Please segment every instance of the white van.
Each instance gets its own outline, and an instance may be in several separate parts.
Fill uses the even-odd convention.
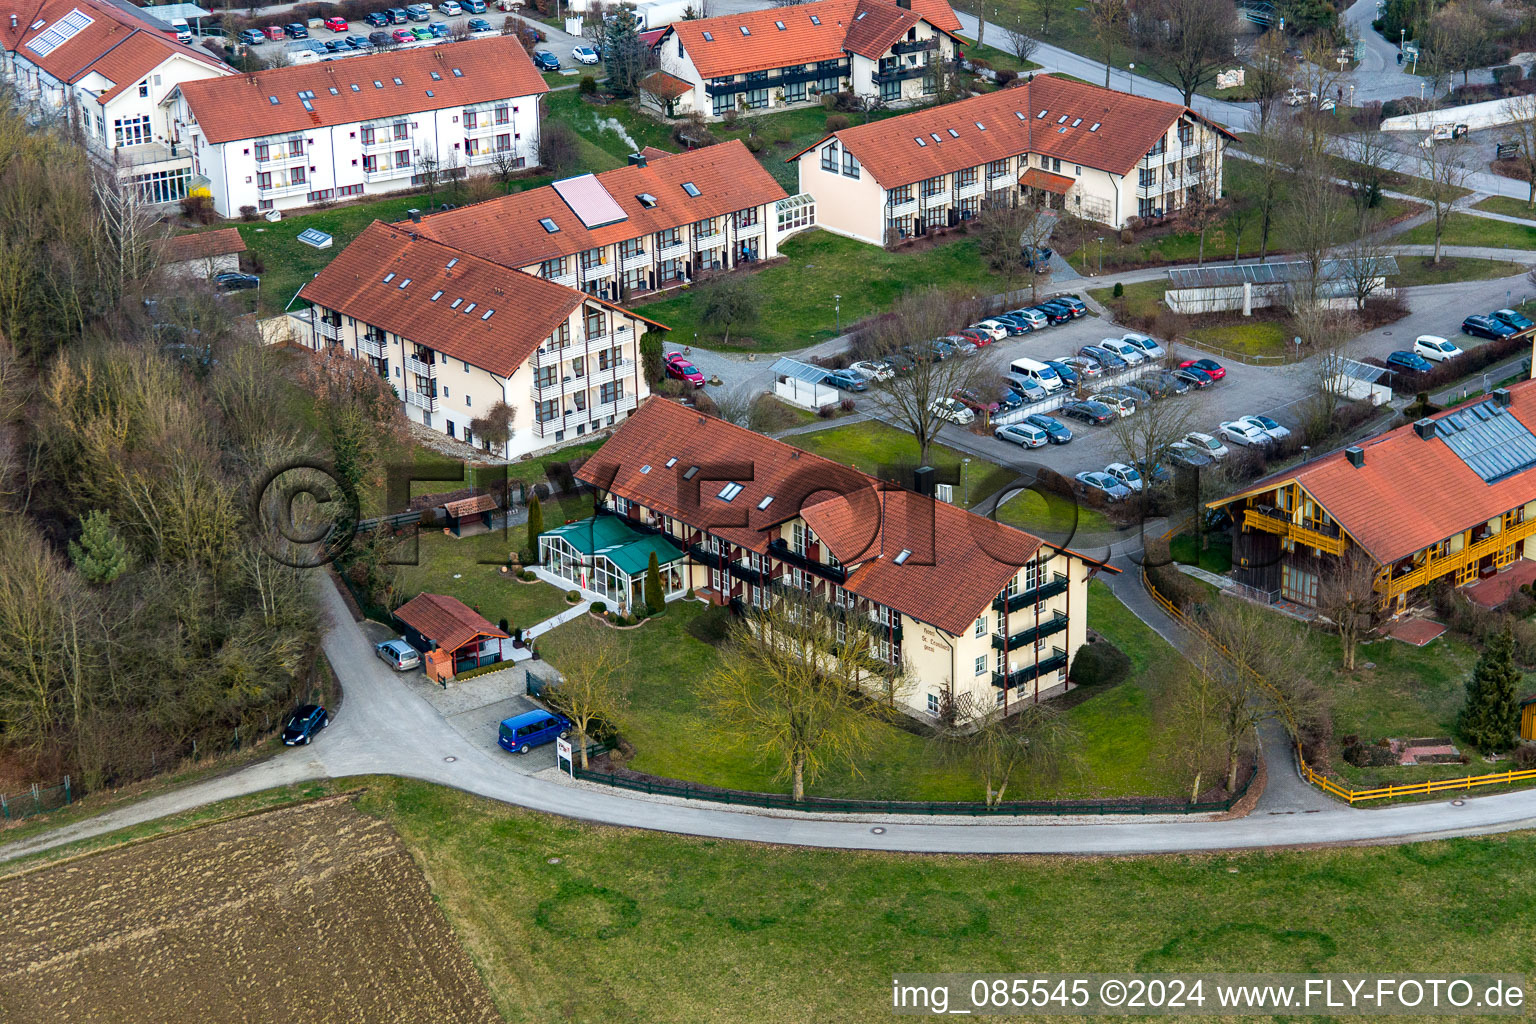
[[[173,19],[170,23],[170,27],[178,42],[189,45],[192,41],[192,35],[188,23],[183,19]]]
[[[1100,347],[1117,355],[1124,359],[1128,365],[1135,366],[1147,360],[1147,355],[1140,347],[1126,340],[1114,338],[1105,338],[1099,343]]]
[[[1043,363],[1029,358],[1017,358],[1010,365],[1011,371],[1033,381],[1049,393],[1060,391],[1065,387],[1065,383],[1055,370]]]

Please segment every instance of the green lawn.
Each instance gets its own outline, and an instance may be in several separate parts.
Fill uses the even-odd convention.
[[[1441,244],[1510,249],[1536,249],[1536,225],[1528,226],[1478,217],[1458,212],[1448,215]],[[1412,229],[1400,236],[1400,241],[1406,244],[1434,244],[1434,224],[1426,223]]]
[[[752,748],[741,746],[713,723],[699,703],[694,685],[719,664],[726,612],[694,602],[673,602],[665,615],[618,635],[629,646],[631,695],[621,731],[636,750],[630,768],[663,777],[753,791],[782,792],[788,787]],[[1172,649],[1121,605],[1105,585],[1090,584],[1089,623],[1129,655],[1135,670],[1129,680],[1092,695],[1066,712],[1081,735],[1082,769],[1047,787],[1025,785],[1016,795],[1018,799],[1180,795],[1183,787],[1164,764],[1153,709],[1163,669],[1174,657]],[[901,727],[882,727],[857,776],[842,768],[830,770],[807,790],[813,796],[909,800],[979,800],[978,783],[963,767],[943,762],[931,742]],[[563,654],[608,627],[584,617],[542,636],[539,655],[559,669]]]
[[[1437,265],[1425,257],[1405,255],[1397,258],[1400,271],[1390,282],[1394,287],[1403,287],[1480,280],[1491,280],[1520,275],[1526,272],[1527,266],[1515,262],[1483,259],[1472,257],[1443,257]]]
[[[821,230],[813,230],[788,238],[780,248],[781,259],[751,274],[761,297],[761,314],[753,325],[737,325],[731,332],[730,347],[772,352],[801,347],[833,337],[859,320],[888,309],[903,292],[929,283],[954,288],[974,288],[984,295],[1002,291],[1003,284],[985,268],[974,239],[963,238],[920,250],[890,251]],[[721,346],[724,329],[702,322],[701,307],[706,285],[683,290],[664,300],[636,307],[636,312],[671,326],[671,338],[691,344],[696,335],[701,346]],[[840,294],[840,321],[833,297]]]
[[[1121,309],[1125,315],[1148,319],[1154,318],[1163,306],[1163,299],[1167,286],[1165,279],[1123,285],[1123,297],[1116,299],[1113,294],[1113,288],[1092,289],[1089,293],[1096,301],[1107,307]]]
[[[1288,323],[1271,320],[1244,318],[1241,322],[1223,325],[1192,328],[1188,335],[1198,344],[1218,346],[1230,353],[1254,356],[1274,356],[1285,355],[1291,349],[1294,332]]]
[[[1180,534],[1172,539],[1170,546],[1171,557],[1177,562],[1195,566],[1214,573],[1223,574],[1231,570],[1231,540],[1224,536],[1212,536],[1206,549],[1201,550],[1199,539],[1191,534]]]
[[[1380,174],[1384,190],[1400,192],[1427,199],[1431,196],[1434,187],[1433,183],[1420,177],[1388,169]],[[1348,180],[1359,171],[1360,163],[1337,156],[1330,156],[1329,159],[1340,177]],[[1448,193],[1458,199],[1471,194],[1472,189],[1457,187]]]
[[[1507,196],[1490,196],[1474,204],[1472,208],[1500,214],[1536,221],[1536,210],[1531,209],[1525,200]]]
[[[1120,972],[1230,971],[1365,974],[1469,970],[1530,975],[1536,935],[1527,895],[1536,885],[1536,839],[1529,832],[1401,846],[1124,858],[937,856],[838,851],[730,842],[603,826],[527,811],[420,781],[367,777],[357,805],[399,833],[507,1022],[684,1020],[728,1024],[784,1020],[882,1022],[891,1020],[891,974],[903,972]],[[204,817],[300,798],[297,787],[215,806]],[[157,822],[95,841],[97,846],[165,828]]]
[[[841,426],[789,436],[783,439],[795,446],[879,477],[881,466],[916,467],[920,449],[911,434],[879,422],[866,420]],[[939,482],[953,482],[955,503],[969,507],[1013,483],[1017,474],[1003,467],[940,444],[930,445],[929,463],[936,471]],[[963,462],[970,457],[969,466]]]
[[[1070,535],[1076,538],[1115,532],[1119,527],[1102,511],[1073,501],[1057,494],[1030,490],[1017,493],[997,508],[996,519],[1061,543]]]
[[[500,530],[461,540],[424,528],[418,538],[417,550],[413,552],[409,540],[399,548],[399,559],[415,559],[417,564],[399,566],[401,594],[405,600],[423,591],[455,596],[494,624],[505,617],[512,628],[525,628],[560,613],[568,607],[564,591],[542,582],[524,583],[498,570],[525,544],[525,528],[515,527],[505,533]],[[552,525],[559,521],[551,516],[547,521]]]

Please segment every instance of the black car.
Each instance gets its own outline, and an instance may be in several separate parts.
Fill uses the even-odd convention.
[[[1033,414],[1025,418],[1025,422],[1040,429],[1046,431],[1050,444],[1065,444],[1071,441],[1073,436],[1071,430],[1064,424],[1050,416],[1042,414]]]
[[[395,45],[393,37],[390,33],[383,31],[374,31],[368,35],[368,41],[370,45],[377,49],[385,49]]]
[[[1058,324],[1072,319],[1071,311],[1067,307],[1046,302],[1028,308],[1045,316],[1051,324]]]
[[[1193,367],[1185,367],[1171,372],[1173,376],[1197,390],[1204,389],[1211,386],[1214,382],[1213,378],[1203,370]]]
[[[546,50],[539,50],[534,53],[533,60],[536,67],[542,71],[556,71],[560,69],[559,59],[552,53]]]
[[[259,288],[260,278],[254,275],[235,272],[225,272],[215,275],[213,280],[217,288],[224,291],[233,291]]]
[[[1061,410],[1063,415],[1087,423],[1100,425],[1111,422],[1119,415],[1108,406],[1096,401],[1081,401],[1072,403]]]
[[[292,39],[304,39],[309,37],[308,30],[304,24],[295,22],[285,26],[284,31],[287,36]]]
[[[1511,336],[1516,333],[1515,328],[1493,317],[1479,314],[1475,314],[1465,317],[1460,329],[1466,334],[1491,340],[1497,340]]]
[[[391,23],[387,13],[380,11],[376,11],[367,13],[364,19],[367,24],[376,28],[386,26]]]
[[[1044,360],[1045,364],[1053,369],[1065,382],[1068,387],[1075,387],[1081,377],[1076,369],[1062,362],[1051,360]]]
[[[323,42],[325,49],[328,53],[336,53],[351,49],[350,46],[342,39],[333,38],[328,39]]]
[[[1139,376],[1135,383],[1137,387],[1143,390],[1153,398],[1164,398],[1187,393],[1190,388],[1189,384],[1168,371],[1156,371]]]
[[[281,736],[284,744],[290,746],[310,743],[316,734],[330,723],[330,714],[320,705],[307,704],[296,708],[289,716],[284,725]]]
[[[1417,373],[1431,372],[1435,368],[1427,359],[1415,353],[1407,351],[1393,351],[1384,361],[1389,368],[1396,370]]]
[[[1126,361],[1117,354],[1099,346],[1091,345],[1085,345],[1079,349],[1078,354],[1095,360],[1102,366],[1111,371],[1125,369],[1128,365]]]
[[[1076,298],[1069,296],[1059,296],[1049,301],[1066,307],[1070,313],[1074,318],[1081,317],[1087,314],[1088,311],[1086,305]]]
[[[385,13],[389,19],[388,23],[392,25],[402,25],[408,23],[409,19],[408,13],[404,8],[389,8]]]
[[[1031,251],[1030,247],[1024,247],[1022,253],[1024,265],[1034,270],[1038,273],[1044,273],[1049,271],[1049,263],[1053,254],[1050,248],[1041,246]]]
[[[346,41],[351,48],[361,50],[369,48],[370,44],[369,38],[365,36],[353,35],[346,36]]]

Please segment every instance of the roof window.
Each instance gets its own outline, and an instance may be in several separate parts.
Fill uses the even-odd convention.
[[[1046,116],[1048,112],[1046,109],[1041,109],[1037,115],[1037,119],[1042,119]]]
[[[314,107],[309,99],[302,99],[301,104],[306,111],[313,113]]]
[[[672,468],[678,461],[677,457],[671,457],[665,464],[665,468]]]
[[[857,21],[863,20],[863,18],[867,15],[868,11],[860,11],[856,16],[854,20]]]
[[[701,192],[692,181],[682,183],[681,187],[689,197],[695,198],[700,197]]]
[[[954,138],[958,138],[959,134],[957,130],[952,128],[948,130],[949,135]]]
[[[1071,127],[1078,127],[1082,122],[1082,118],[1076,118],[1071,122]]]
[[[402,79],[398,77],[394,77],[392,80],[396,86],[402,86],[403,84]]]
[[[404,278],[401,282],[398,287],[403,290],[411,283],[412,279],[408,278]]]
[[[300,99],[314,99],[315,93],[311,90],[300,90],[297,94]]]
[[[471,302],[465,306],[463,310],[466,314],[472,312],[476,307],[477,303]]]
[[[743,489],[742,485],[733,482],[728,484],[719,492],[718,497],[727,502],[732,501]]]
[[[903,565],[911,555],[912,551],[909,549],[904,548],[894,557],[894,563],[897,565]]]
[[[481,320],[484,321],[489,320],[496,310],[493,309],[488,309],[481,315]]]
[[[690,480],[699,472],[699,466],[691,466],[683,475],[683,479]]]
[[[1015,112],[1017,118],[1021,121],[1027,120],[1025,116],[1020,110]]]
[[[337,87],[331,86],[329,90],[330,95],[334,96],[339,95],[339,91]]]
[[[430,76],[433,81],[441,81],[442,79],[441,73],[437,71],[430,71]]]
[[[1068,115],[1062,115],[1058,120],[1057,124],[1064,124],[1068,119]]]
[[[454,67],[451,71],[452,75],[457,78],[464,76],[460,68]]]
[[[394,272],[389,272],[383,279],[383,283],[391,283],[396,276]]]
[[[269,101],[271,105],[279,105],[280,102],[278,97],[274,95],[269,96]]]
[[[451,258],[445,266],[445,269],[452,269],[459,261],[459,257]]]
[[[383,84],[381,80],[374,80],[373,84],[375,85],[376,89],[383,89]]]
[[[430,89],[425,90],[425,95],[429,98],[433,98],[435,95],[434,91]]]
[[[930,133],[932,140],[937,143],[942,141],[940,136],[936,133]]]
[[[462,304],[464,300],[460,297],[454,300],[450,305],[450,308],[456,309]]]
[[[703,31],[703,37],[705,41],[714,41],[712,33],[708,31]]]
[[[443,294],[443,290],[439,289],[430,296],[429,300],[434,302],[438,300],[441,296]]]
[[[751,33],[747,26],[738,26],[743,37],[750,37]]]
[[[785,23],[782,21],[775,21],[775,26],[777,30],[781,31],[785,31],[786,29]]]
[[[926,147],[927,143],[922,137],[915,137],[915,142],[921,147]]]
[[[651,471],[651,467],[648,463],[640,468],[640,473],[643,475],[647,474]]]
[[[817,26],[821,25],[821,22],[819,16],[813,14],[810,17],[812,24]]]
[[[976,128],[980,131],[985,131],[986,129],[985,125],[979,121],[975,123]]]
[[[765,497],[757,504],[756,508],[759,510],[763,510],[767,509],[774,499],[774,496],[770,495]]]
[[[560,229],[551,218],[540,218],[539,223],[547,233],[558,233]]]
[[[350,87],[353,93],[360,92],[360,86],[353,82]]]
[[[1101,123],[1095,122],[1090,126],[1089,131],[1091,132],[1095,132],[1101,127]]]
[[[648,193],[639,193],[635,198],[647,209],[654,207],[657,203],[656,197]]]

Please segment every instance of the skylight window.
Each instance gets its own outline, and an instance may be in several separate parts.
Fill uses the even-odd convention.
[[[560,229],[551,218],[540,218],[539,223],[547,233],[558,233]]]
[[[648,464],[641,466],[640,473],[643,475],[648,474],[651,470],[652,467]]]
[[[461,69],[457,68],[453,68],[451,71],[452,75],[457,78],[463,76]]]
[[[435,302],[440,298],[444,291],[440,289],[435,291],[430,297],[429,301]]]
[[[1019,111],[1015,112],[1017,118],[1022,121],[1026,120],[1025,115]]]
[[[748,27],[743,25],[744,26],[738,26],[743,37],[750,37],[751,33]]]
[[[704,31],[703,36],[704,40],[714,42],[712,33],[708,31]]]
[[[775,27],[780,31],[785,31],[786,29],[785,23],[782,21],[775,21]]]
[[[270,95],[269,98],[269,103],[272,105],[279,105],[280,102],[278,97],[275,95]]]
[[[857,15],[854,20],[859,21],[863,19],[867,15],[868,11],[860,11]]]
[[[1037,119],[1042,119],[1046,116],[1048,112],[1046,109],[1041,109],[1037,115]]]
[[[1068,115],[1062,115],[1058,120],[1057,124],[1064,124],[1068,119]]]
[[[383,89],[383,84],[381,80],[375,80],[373,84],[375,85],[376,89]]]
[[[637,194],[636,198],[645,208],[651,208],[655,206],[657,202],[656,198],[652,195],[648,193]]]
[[[677,457],[673,457],[668,460],[665,464],[665,468],[672,468],[678,461]]]
[[[32,40],[27,43],[27,47],[39,56],[46,56],[59,46],[71,39],[81,31],[93,23],[94,19],[77,8]],[[30,27],[34,30],[45,24],[46,20],[39,20]]]
[[[1095,132],[1101,127],[1101,123],[1095,122],[1090,126],[1089,131],[1091,132]]]
[[[339,95],[339,91],[337,87],[331,86],[329,89],[329,93],[334,96]]]
[[[434,91],[430,89],[425,90],[425,95],[429,98],[433,98],[435,95]]]
[[[454,300],[450,305],[450,308],[456,309],[462,304],[464,300],[460,297]]]
[[[309,98],[301,100],[301,104],[305,110],[312,113],[315,110]]]
[[[763,510],[767,509],[774,499],[774,496],[770,495],[765,497],[757,504],[756,508],[759,510]]]
[[[683,479],[690,480],[699,472],[699,466],[691,466],[683,475]]]
[[[942,141],[940,136],[936,133],[930,133],[932,140],[937,143]]]
[[[389,272],[383,279],[383,283],[391,283],[396,276],[394,272]]]
[[[477,303],[471,302],[465,306],[463,311],[467,314],[472,312],[476,307]]]
[[[1071,122],[1071,127],[1078,127],[1082,122],[1082,118],[1076,118]]]
[[[976,128],[981,131],[985,131],[986,129],[985,125],[979,121],[975,123]]]
[[[350,87],[354,93],[360,92],[360,86],[353,82]]]
[[[441,81],[442,79],[441,73],[437,71],[430,71],[430,76],[433,81]]]
[[[909,549],[904,548],[895,556],[894,563],[898,565],[903,565],[911,555],[912,551]]]
[[[396,86],[402,86],[403,84],[402,79],[398,77],[394,77],[392,80]]]
[[[718,497],[727,502],[732,501],[743,489],[742,485],[733,482],[728,484],[719,492]]]
[[[927,143],[922,137],[915,137],[915,142],[921,147],[926,147]]]
[[[480,319],[483,321],[489,320],[496,310],[493,309],[487,309],[482,315]]]
[[[297,95],[301,99],[313,99],[315,95],[312,90],[300,90]]]
[[[412,279],[408,278],[404,278],[401,282],[398,287],[403,290],[411,283]]]
[[[948,130],[949,135],[954,138],[958,138],[959,134],[957,130],[952,128]]]
[[[821,22],[819,16],[813,14],[809,17],[813,25],[820,26]]]
[[[682,183],[682,188],[689,197],[698,198],[702,193],[692,181]]]

